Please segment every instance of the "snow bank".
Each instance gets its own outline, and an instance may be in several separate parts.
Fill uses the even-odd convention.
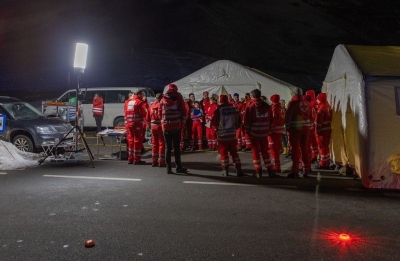
[[[0,141],[0,170],[11,170],[24,168],[38,166],[38,162],[40,158],[39,154],[24,152],[19,150],[12,144],[4,141]]]

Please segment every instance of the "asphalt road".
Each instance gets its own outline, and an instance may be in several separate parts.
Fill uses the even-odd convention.
[[[93,162],[94,169],[87,158],[77,155],[77,159],[65,162],[47,162],[34,168],[0,172],[0,260],[398,260],[400,205],[398,193],[387,194],[363,189],[359,180],[341,177],[334,173],[315,173],[306,179],[288,179],[283,177],[254,179],[251,175],[242,178],[232,177],[221,177],[217,152],[186,152],[181,158],[190,171],[188,175],[167,175],[165,169],[157,167],[130,165],[125,161],[97,159],[96,138],[88,136],[87,141],[96,158]],[[240,153],[244,171],[249,174],[252,170],[250,153]],[[110,138],[106,138],[106,145],[99,149],[100,153],[111,153]],[[85,248],[84,240],[95,239],[95,248]],[[351,238],[347,241],[338,239],[341,233],[347,233]],[[149,152],[143,158],[150,163]],[[287,168],[291,164],[285,159],[284,164]],[[116,152],[118,146],[111,149]]]

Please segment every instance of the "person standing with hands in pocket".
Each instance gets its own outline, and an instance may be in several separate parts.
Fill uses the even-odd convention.
[[[104,106],[103,99],[98,92],[96,92],[93,99],[93,105],[92,109],[93,117],[95,118],[96,126],[96,134],[93,136],[97,136],[97,133],[101,132],[103,115],[104,113]]]

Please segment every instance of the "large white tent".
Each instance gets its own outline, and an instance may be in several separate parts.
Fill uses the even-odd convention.
[[[323,86],[322,91],[327,93],[328,98],[333,110],[331,153],[333,159],[336,163],[350,165],[361,177],[364,186],[370,188],[377,188],[400,189],[400,138],[399,134],[400,126],[400,47],[388,46],[370,46],[338,45],[335,49]]]
[[[219,60],[181,79],[174,82],[177,86],[180,93],[187,99],[190,93],[194,93],[197,100],[200,100],[204,91],[208,91],[210,96],[214,94],[220,95],[223,94],[231,94],[238,93],[242,99],[245,94],[250,92],[256,88],[261,90],[262,95],[264,95],[269,99],[272,94],[279,94],[281,98],[287,101],[291,99],[291,91],[295,86],[289,84],[264,73],[228,60]],[[164,93],[168,90],[168,85],[164,89]]]

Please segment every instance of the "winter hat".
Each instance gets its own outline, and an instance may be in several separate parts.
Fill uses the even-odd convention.
[[[228,101],[228,96],[226,95],[221,94],[219,98],[219,102],[222,104],[226,104],[230,101]]]
[[[280,100],[280,96],[277,94],[275,94],[271,96],[270,99],[272,103],[279,103]]]
[[[171,82],[168,86],[168,91],[175,91],[175,93],[178,89],[176,85],[172,83]]]
[[[314,90],[308,90],[308,92],[307,90],[305,94],[311,97],[312,100],[316,99],[315,98],[315,94]]]
[[[209,94],[209,92],[208,91],[204,91],[203,94],[204,95],[205,94]]]
[[[327,101],[327,97],[326,93],[320,93],[319,95],[318,93],[317,100],[318,100],[322,103],[326,103]]]
[[[251,90],[251,94],[256,98],[260,98],[261,96],[261,91],[258,89],[254,89],[252,92]]]
[[[239,97],[239,94],[238,93],[234,93],[233,96],[234,97]]]

